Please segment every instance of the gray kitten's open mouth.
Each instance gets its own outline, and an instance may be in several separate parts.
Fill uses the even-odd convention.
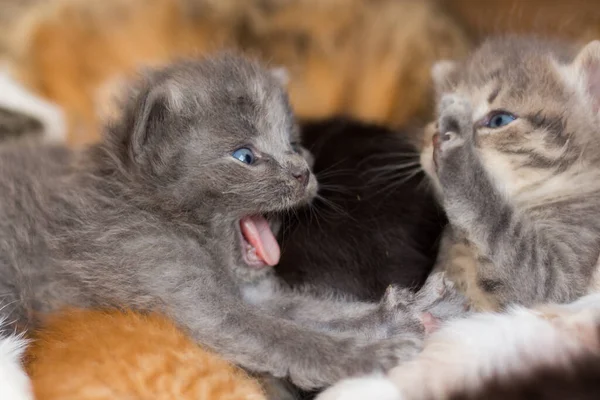
[[[260,268],[267,266],[274,266],[279,262],[280,256],[280,248],[269,223],[265,217],[260,215],[255,215],[242,218],[239,222],[240,232],[240,243],[242,256],[246,264],[251,267]]]

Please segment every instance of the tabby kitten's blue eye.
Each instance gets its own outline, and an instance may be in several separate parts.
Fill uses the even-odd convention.
[[[301,152],[301,148],[298,142],[292,142],[291,145],[292,149],[295,153],[300,154]]]
[[[239,148],[232,153],[232,156],[241,162],[246,164],[251,165],[255,162],[256,158],[254,154],[251,149],[245,148]]]
[[[516,120],[515,116],[509,113],[505,112],[496,113],[489,118],[485,126],[489,128],[494,129],[500,128],[505,126]]]

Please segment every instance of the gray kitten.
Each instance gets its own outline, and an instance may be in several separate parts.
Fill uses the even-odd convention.
[[[24,145],[0,149],[0,293],[19,325],[35,324],[37,315],[68,305],[88,307],[125,306],[143,310],[159,310],[169,315],[200,342],[247,369],[288,378],[302,388],[324,387],[346,376],[391,367],[417,352],[424,328],[408,293],[392,289],[379,304],[353,303],[338,299],[323,299],[282,289],[269,267],[277,263],[280,249],[264,216],[307,203],[316,193],[317,184],[297,144],[297,133],[286,95],[275,76],[249,61],[229,55],[201,61],[185,61],[154,72],[141,82],[124,106],[122,119],[109,128],[103,142],[79,153],[60,147]]]
[[[540,302],[569,302],[590,291],[598,290],[598,261],[600,253],[600,79],[600,42],[593,42],[582,48],[535,39],[513,38],[488,40],[463,63],[443,62],[434,67],[434,78],[439,96],[439,117],[432,143],[424,149],[421,162],[440,189],[452,229],[442,245],[442,263],[458,257],[466,262],[450,262],[450,271],[481,308],[501,308],[513,302],[529,305]]]

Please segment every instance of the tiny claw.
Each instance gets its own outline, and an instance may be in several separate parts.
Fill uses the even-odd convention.
[[[410,304],[414,299],[415,294],[408,289],[395,287],[394,285],[390,285],[386,290],[383,297],[382,301],[385,307],[391,310],[395,309],[399,306]]]

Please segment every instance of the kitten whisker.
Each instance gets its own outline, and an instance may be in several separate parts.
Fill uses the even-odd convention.
[[[352,193],[352,189],[348,187],[343,185],[323,184],[319,186],[321,190],[330,192],[334,193],[347,194]]]
[[[317,195],[317,198],[326,206],[337,212],[337,213],[342,215],[355,221],[355,219],[349,214],[340,206],[334,203],[334,202],[319,195]]]
[[[5,319],[9,317],[15,310],[15,308],[9,309],[6,313],[4,310],[8,307],[12,306],[13,304],[18,303],[18,300],[14,300],[4,304],[0,307],[0,315],[1,313],[3,319]]]
[[[348,160],[348,157],[346,157],[332,164],[324,169],[320,171],[319,170],[318,176],[324,174],[333,170],[338,166]]]
[[[402,169],[390,171],[385,172],[377,174],[370,178],[370,183],[373,184],[378,185],[381,181],[388,182],[399,179],[411,174],[416,171],[422,171],[422,168],[420,164]]]
[[[337,208],[333,208],[323,203],[320,204],[316,202],[314,209],[315,214],[317,218],[324,221],[329,223],[333,221],[338,220],[342,217],[343,219],[347,214],[341,210]],[[319,230],[324,231],[319,222]]]
[[[386,196],[392,193],[398,187],[404,184],[412,179],[424,170],[420,167],[406,171],[402,171],[402,173],[389,177],[390,182],[377,190],[372,194],[373,196],[379,194],[383,192],[388,192]]]
[[[377,167],[374,167],[361,172],[361,174],[364,174],[372,172],[382,172],[395,171],[415,166],[420,164],[420,160],[416,160],[412,161],[403,163],[386,165]]]
[[[403,174],[393,178],[394,179],[393,186],[391,187],[395,187],[401,185],[405,183],[419,174],[423,172],[422,168],[415,168],[411,173],[407,174]],[[399,180],[395,180],[401,177],[403,177],[403,178]]]
[[[433,189],[433,184],[430,178],[429,180],[425,174],[424,173],[420,181],[416,188],[416,190],[420,190],[429,191]]]
[[[342,176],[351,175],[356,172],[352,169],[346,169],[333,170],[325,171],[320,171],[314,175],[319,179],[317,180],[324,179]]]
[[[323,228],[320,223],[320,217],[321,219],[317,205],[311,203],[309,210],[310,214],[310,219],[309,224],[312,224],[313,216],[315,220],[318,227],[320,231],[323,231]]]
[[[288,223],[289,219],[289,210],[285,210],[283,214],[278,216],[281,220],[280,231],[280,235],[276,235],[280,237],[281,241],[280,239],[281,252],[283,252],[284,251],[285,243],[287,243],[286,239],[286,235],[290,225],[292,225]]]
[[[416,152],[398,152],[380,153],[372,154],[364,158],[356,164],[358,168],[359,168],[366,163],[376,160],[382,160],[394,158],[418,158],[420,153]]]
[[[402,163],[393,164],[376,167],[371,168],[366,171],[383,171],[400,169],[411,166],[417,165],[420,163],[419,160],[414,160],[416,161],[413,161]]]

